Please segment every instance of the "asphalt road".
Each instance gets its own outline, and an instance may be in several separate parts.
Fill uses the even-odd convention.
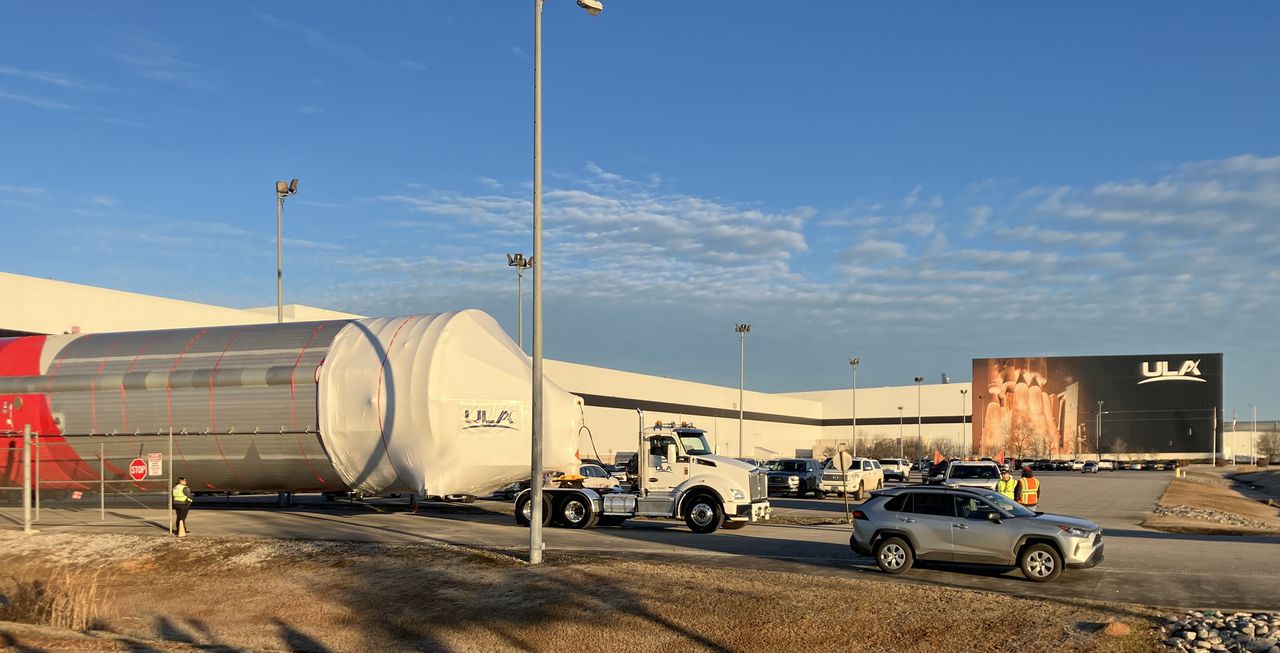
[[[721,531],[709,536],[690,533],[680,522],[634,521],[623,527],[579,531],[554,528],[544,530],[549,555],[559,551],[616,557],[682,561],[705,565],[785,570],[814,575],[867,577],[888,582],[924,583],[1042,597],[1056,600],[1097,599],[1182,608],[1280,610],[1280,537],[1243,537],[1170,534],[1143,529],[1139,524],[1170,480],[1171,473],[1135,471],[1086,476],[1068,472],[1042,474],[1042,506],[1045,511],[1087,517],[1103,526],[1107,559],[1095,569],[1068,571],[1051,584],[1027,582],[1018,571],[938,564],[892,578],[879,572],[870,558],[855,556],[848,546],[850,527],[842,525],[811,526],[753,525],[737,531]],[[266,498],[223,505],[220,498],[199,502],[190,519],[194,544],[200,536],[276,537],[397,542],[438,542],[515,551],[528,545],[528,530],[514,526],[511,516],[496,514],[455,514],[433,511],[416,514],[377,510],[367,505],[330,505],[311,499],[291,509],[276,509]],[[163,537],[166,513],[120,506],[108,509],[108,520],[99,522],[97,508],[44,507],[40,529],[47,531],[153,532]],[[823,500],[774,498],[775,511],[791,514],[842,514],[843,500],[834,497]],[[0,525],[12,529],[19,514],[12,506],[0,510]],[[498,507],[497,502],[479,502],[473,508]]]

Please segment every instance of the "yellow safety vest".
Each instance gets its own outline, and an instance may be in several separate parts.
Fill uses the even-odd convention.
[[[1014,479],[1011,478],[1007,481],[1002,479],[998,480],[996,490],[999,493],[1013,500],[1015,496],[1015,488],[1018,482]]]
[[[173,487],[172,494],[173,500],[175,503],[184,502],[191,502],[190,498],[186,496],[185,491],[186,486],[180,484]]]

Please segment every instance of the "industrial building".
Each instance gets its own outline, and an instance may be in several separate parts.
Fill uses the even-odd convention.
[[[580,455],[612,461],[635,452],[638,423],[636,408],[645,411],[646,421],[691,422],[708,431],[708,439],[720,454],[766,459],[785,456],[819,456],[842,447],[865,453],[877,442],[882,453],[892,441],[906,457],[938,449],[996,454],[1005,440],[993,441],[991,427],[999,413],[991,404],[1008,404],[1009,423],[1016,419],[1016,406],[1025,412],[1026,395],[1034,395],[1047,409],[1032,421],[1058,436],[1042,446],[1028,447],[1022,454],[1069,456],[1097,450],[1081,446],[1085,419],[1095,414],[1076,394],[1067,410],[1068,391],[1049,392],[1047,376],[1033,368],[1047,359],[975,359],[975,374],[984,376],[979,388],[964,382],[783,393],[745,392],[740,434],[738,389],[555,360],[546,361],[546,373],[554,383],[584,399],[586,428],[580,433]],[[0,272],[0,289],[8,308],[0,315],[0,337],[36,334],[87,333],[271,323],[276,320],[276,306],[238,309],[163,298]],[[1171,447],[1123,447],[1127,456],[1204,456],[1214,448],[1222,455],[1249,451],[1251,432],[1224,433],[1223,424],[1202,417],[1198,430]],[[298,322],[359,317],[352,314],[299,305],[284,306],[284,321]],[[1221,354],[1214,363],[1201,363],[1207,373],[1211,367],[1217,402],[1221,405]],[[1007,397],[996,398],[989,374],[1009,376]],[[989,368],[987,360],[1018,363],[1018,370]],[[1142,370],[1134,369],[1133,376],[1140,382]],[[1053,393],[1056,409],[1047,398]]]

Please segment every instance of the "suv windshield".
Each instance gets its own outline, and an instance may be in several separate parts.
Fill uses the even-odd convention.
[[[688,455],[711,455],[710,448],[703,434],[697,433],[684,432],[679,435],[681,443]]]
[[[950,478],[955,479],[997,479],[999,475],[995,466],[989,465],[953,465],[951,468]]]
[[[1015,503],[1006,496],[993,491],[983,491],[976,494],[1005,512],[1011,514],[1016,517],[1034,517],[1036,513],[1019,504]]]
[[[802,472],[806,471],[806,465],[804,461],[798,460],[782,460],[769,462],[768,471],[797,472]]]

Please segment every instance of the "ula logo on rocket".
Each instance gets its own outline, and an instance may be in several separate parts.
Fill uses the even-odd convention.
[[[1181,368],[1176,371],[1171,369],[1168,361],[1142,362],[1142,374],[1145,378],[1137,383],[1140,385],[1153,382],[1168,381],[1180,381],[1205,382],[1198,367],[1200,360],[1188,360],[1183,362]]]

